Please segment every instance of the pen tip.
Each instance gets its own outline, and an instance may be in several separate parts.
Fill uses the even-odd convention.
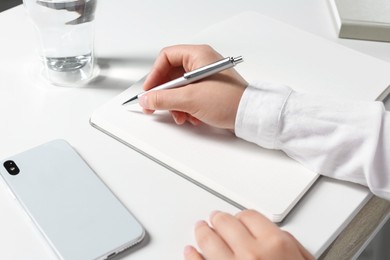
[[[133,104],[137,102],[138,100],[138,96],[135,96],[133,97],[122,104],[123,105],[129,104]]]

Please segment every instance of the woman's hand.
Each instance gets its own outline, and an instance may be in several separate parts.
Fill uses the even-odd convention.
[[[253,260],[280,259],[286,260],[315,259],[292,235],[287,232],[282,230],[261,214],[253,210],[245,210],[234,216],[225,213],[217,211],[211,214],[210,219],[211,227],[207,222],[203,221],[198,222],[195,228],[195,234],[196,240],[200,249],[200,252],[191,246],[187,246],[184,251],[185,260],[244,260],[249,259]]]
[[[143,108],[145,113],[150,114],[157,110],[169,110],[177,124],[182,124],[188,121],[194,125],[198,125],[202,122],[219,128],[234,129],[235,119],[239,103],[247,83],[235,70],[231,68],[197,82],[188,85],[184,87],[173,89],[154,91],[149,92],[141,97],[139,103]],[[145,81],[143,89],[148,90],[161,84],[176,78],[181,77],[184,73],[212,63],[223,58],[222,56],[209,46],[205,45],[178,45],[164,48],[156,60],[152,70]]]

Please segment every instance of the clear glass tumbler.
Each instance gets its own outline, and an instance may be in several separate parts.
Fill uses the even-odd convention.
[[[40,53],[44,66],[44,75],[51,83],[61,86],[78,86],[84,84],[92,78],[94,73],[94,17],[97,0],[23,0],[25,6],[37,30],[40,41]]]

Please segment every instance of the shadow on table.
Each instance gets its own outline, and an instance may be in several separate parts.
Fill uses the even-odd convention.
[[[96,60],[97,65],[96,74],[95,78],[90,81],[85,87],[88,88],[119,90],[125,90],[140,79],[147,73],[148,73],[154,62],[155,57],[98,57]]]

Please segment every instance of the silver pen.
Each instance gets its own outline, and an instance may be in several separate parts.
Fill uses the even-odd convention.
[[[165,83],[149,90],[141,93],[131,98],[122,104],[123,105],[128,104],[132,104],[137,103],[139,98],[143,95],[151,91],[167,89],[176,88],[181,87],[200,80],[207,77],[232,67],[239,63],[243,62],[242,55],[237,57],[228,57],[211,64],[207,65],[186,73],[181,77]]]

